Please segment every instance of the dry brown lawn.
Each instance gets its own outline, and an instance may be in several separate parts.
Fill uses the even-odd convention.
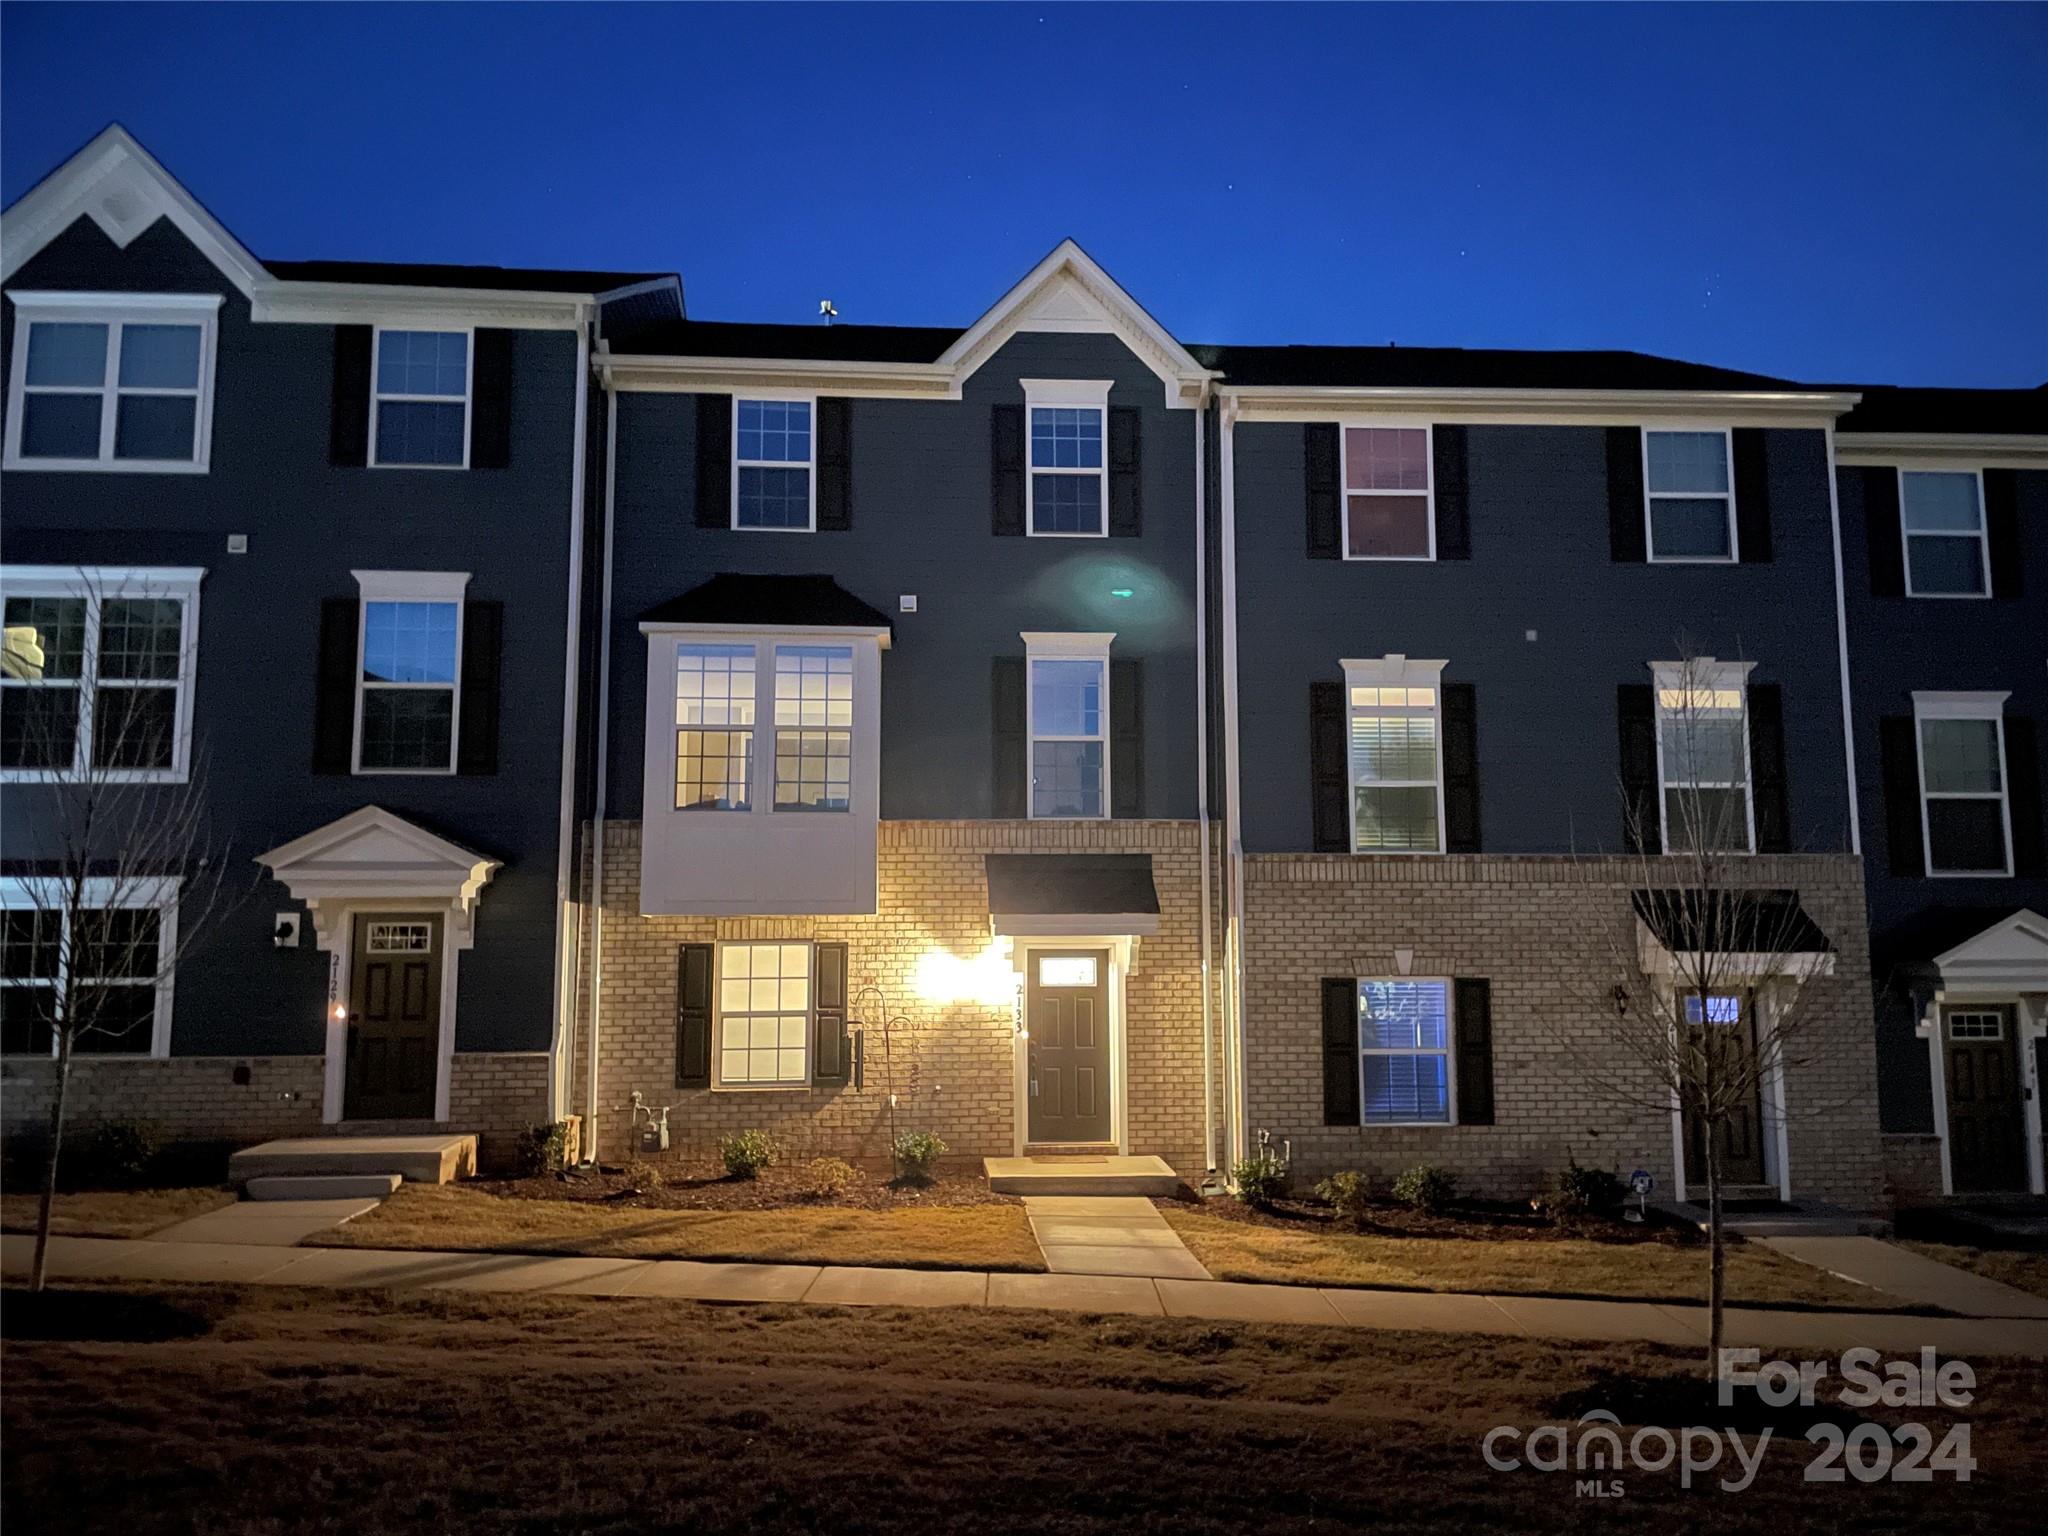
[[[2048,1297],[2048,1252],[1994,1248],[1901,1239],[1899,1245],[1934,1259],[2039,1296]]]
[[[1347,1233],[1324,1228],[1295,1232],[1161,1201],[1166,1219],[1215,1278],[1314,1285],[1376,1286],[1436,1291],[1587,1296],[1674,1301],[1704,1301],[1707,1283],[1706,1248],[1662,1242],[1604,1242],[1587,1239],[1443,1238]],[[1793,1304],[1872,1310],[1902,1309],[1908,1303],[1752,1245],[1736,1243],[1729,1247],[1727,1271],[1730,1300],[1752,1304]]]
[[[2039,1364],[1985,1362],[1972,1408],[1880,1416],[1970,1423],[1978,1471],[1968,1484],[1806,1484],[1808,1410],[1780,1422],[1755,1487],[1729,1494],[1704,1477],[1683,1492],[1677,1470],[1629,1473],[1621,1500],[1575,1498],[1572,1473],[1489,1471],[1480,1444],[1490,1427],[1568,1423],[1605,1404],[1628,1425],[1727,1421],[1669,1401],[1667,1389],[1694,1360],[1661,1348],[1009,1312],[716,1307],[648,1300],[172,1287],[156,1294],[92,1293],[82,1306],[5,1296],[0,1471],[8,1529],[130,1536],[349,1536],[388,1531],[746,1533],[995,1532],[1244,1533],[1705,1530],[1766,1535],[1823,1529],[1983,1531],[2033,1529],[2048,1488],[2048,1373]]]
[[[507,1198],[474,1188],[407,1184],[382,1206],[313,1241],[330,1246],[588,1255],[598,1257],[669,1258],[1026,1271],[1042,1271],[1045,1265],[1020,1204],[1013,1203],[878,1209],[796,1205],[764,1210],[656,1210],[554,1200]]]
[[[142,1237],[176,1223],[235,1203],[235,1191],[222,1185],[161,1189],[61,1192],[56,1196],[52,1218],[52,1232],[59,1235],[122,1238]],[[33,1232],[37,1226],[39,1194],[11,1189],[0,1195],[0,1231]]]

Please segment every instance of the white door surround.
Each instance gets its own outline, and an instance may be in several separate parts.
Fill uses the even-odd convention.
[[[1129,1153],[1127,1102],[1128,1054],[1126,1047],[1125,983],[1137,963],[1138,937],[1127,933],[1119,935],[1016,935],[1011,938],[1011,960],[1016,979],[1015,1024],[1013,1066],[1013,1152],[1021,1157],[1028,1142],[1029,1112],[1029,1037],[1025,1004],[1032,953],[1037,950],[1101,949],[1109,956],[1108,1000],[1111,1061],[1111,1140],[1119,1154]]]
[[[1935,1129],[1940,1148],[1942,1195],[1955,1194],[1949,1141],[1948,1092],[1942,1022],[1948,1010],[1978,1006],[2011,1008],[2018,1032],[2016,1046],[2023,1105],[2023,1128],[2029,1193],[2048,1194],[2048,1177],[2044,1177],[2040,1063],[2048,1027],[2048,918],[2023,908],[1933,959],[1938,985],[1916,1019],[1916,1032],[1928,1045]]]

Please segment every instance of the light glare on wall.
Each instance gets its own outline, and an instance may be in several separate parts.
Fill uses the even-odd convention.
[[[1009,1005],[1015,998],[1016,977],[1003,939],[993,939],[982,952],[966,959],[941,949],[928,950],[917,959],[911,984],[920,999],[929,1003],[977,1004],[992,1007]]]

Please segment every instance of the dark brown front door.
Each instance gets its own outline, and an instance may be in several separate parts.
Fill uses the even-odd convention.
[[[1109,1035],[1109,957],[1106,951],[1031,951],[1027,986],[1028,1048],[1028,1142],[1035,1144],[1099,1144],[1111,1141],[1111,1055]]]
[[[2021,1191],[2027,1187],[2024,1148],[2024,1120],[2012,1010],[2002,1007],[1944,1009],[1943,1025],[1950,1168],[1955,1193]]]
[[[1687,1021],[1696,1042],[1713,1056],[1716,1082],[1749,1082],[1740,1105],[1717,1126],[1719,1162],[1723,1184],[1761,1184],[1765,1182],[1761,1119],[1754,1065],[1756,1047],[1751,994],[1720,994],[1707,997],[1704,1020],[1696,1017],[1701,1011],[1698,997],[1685,999]],[[1697,1194],[1705,1191],[1707,1173],[1704,1117],[1690,1110],[1686,1116],[1688,1187]]]
[[[351,1119],[430,1119],[434,1116],[439,1048],[442,924],[438,915],[360,915],[355,916],[346,1066],[345,1117]]]

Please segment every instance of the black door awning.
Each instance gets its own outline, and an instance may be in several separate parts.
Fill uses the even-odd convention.
[[[1149,855],[991,854],[986,856],[989,909],[995,933],[1016,935],[1154,935],[1158,930],[1160,908]]]
[[[1633,892],[1634,910],[1663,947],[1672,953],[1816,955],[1833,953],[1834,944],[1805,911],[1795,890],[1718,890],[1666,889]]]

